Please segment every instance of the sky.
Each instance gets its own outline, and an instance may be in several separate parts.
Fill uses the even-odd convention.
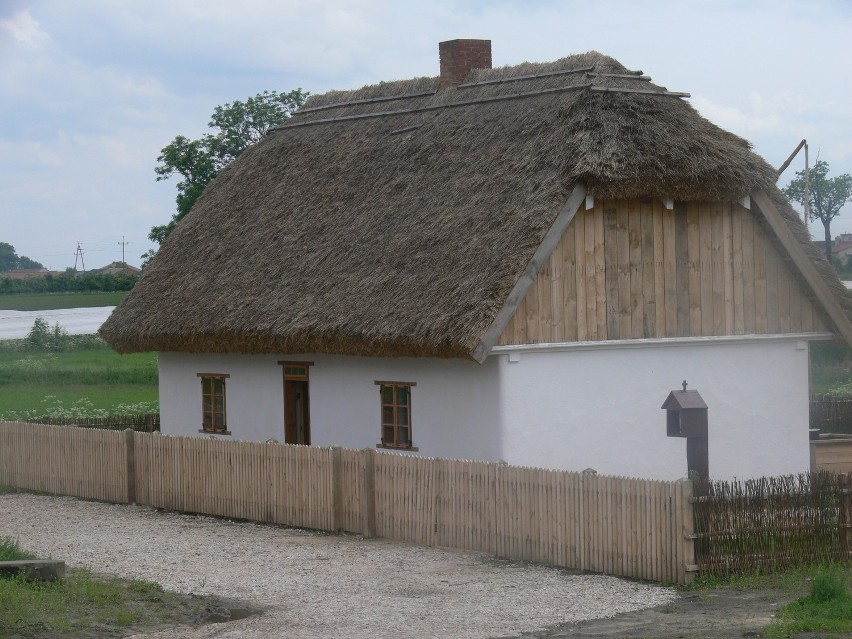
[[[438,75],[438,42],[457,38],[491,39],[494,66],[551,60],[594,49],[652,77],[656,84],[691,94],[690,104],[711,121],[749,140],[757,152],[778,168],[803,138],[809,141],[811,165],[817,157],[830,163],[833,175],[852,172],[852,2],[848,0],[694,0],[690,1],[626,0],[486,0],[394,0],[0,0],[0,240],[56,271],[75,265],[78,242],[87,270],[121,259],[139,265],[139,256],[153,246],[146,237],[151,226],[168,222],[175,209],[176,179],[157,182],[154,170],[160,150],[176,136],[202,137],[215,107],[268,90],[288,91],[297,87],[315,94],[389,80]],[[832,224],[832,235],[852,231],[852,205]],[[801,154],[778,181],[784,187],[805,164]],[[811,230],[821,238],[819,222]]]

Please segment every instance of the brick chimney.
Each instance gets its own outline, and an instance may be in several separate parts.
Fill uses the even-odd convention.
[[[440,73],[440,90],[457,86],[463,82],[472,69],[492,69],[491,40],[457,39],[439,43]]]

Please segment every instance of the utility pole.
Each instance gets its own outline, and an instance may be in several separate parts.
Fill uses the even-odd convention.
[[[83,249],[80,242],[78,240],[77,247],[75,253],[75,273],[77,270],[78,258],[82,268],[83,273],[85,273],[85,266],[83,256]]]
[[[125,246],[130,244],[130,242],[125,241],[125,236],[122,236],[122,241],[117,244],[120,244],[122,248],[122,264],[126,264],[125,257]]]
[[[806,229],[808,228],[809,220],[809,153],[807,140],[803,139],[797,146],[787,159],[777,171],[775,176],[778,178],[790,164],[795,157],[803,147],[805,152],[805,182],[804,205],[804,221]]]

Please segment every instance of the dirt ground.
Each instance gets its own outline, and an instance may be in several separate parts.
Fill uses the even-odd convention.
[[[599,619],[570,624],[561,624],[542,631],[522,634],[523,639],[574,639],[578,638],[613,639],[617,638],[632,639],[741,639],[745,637],[762,637],[762,631],[771,621],[776,610],[791,601],[793,597],[789,592],[762,590],[713,589],[699,591],[685,592],[674,602],[653,608],[619,615],[608,619]]]

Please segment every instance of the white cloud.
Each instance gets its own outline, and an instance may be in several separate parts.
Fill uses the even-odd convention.
[[[6,31],[17,41],[31,47],[39,47],[49,42],[51,37],[41,29],[39,23],[32,17],[28,10],[17,12],[11,19],[5,20],[0,20],[0,30]]]

